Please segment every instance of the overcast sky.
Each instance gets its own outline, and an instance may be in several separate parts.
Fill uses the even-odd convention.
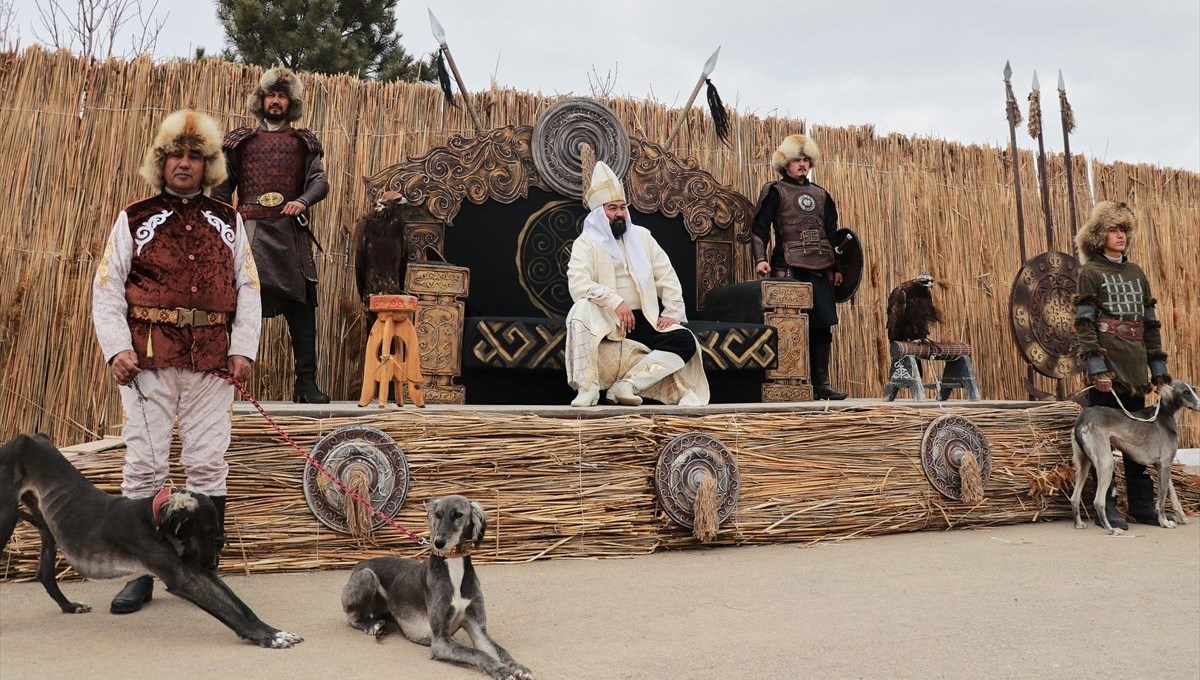
[[[805,118],[811,124],[840,125],[873,123],[878,131],[933,136],[969,143],[1007,145],[1002,68],[1011,59],[1015,93],[1026,117],[1027,98],[1035,68],[1041,81],[1047,150],[1062,151],[1056,84],[1061,68],[1078,126],[1071,139],[1072,150],[1106,161],[1121,160],[1200,170],[1200,4],[1194,0],[1066,0],[810,1],[615,0],[585,3],[566,0],[425,0],[397,2],[398,27],[408,50],[425,55],[435,48],[425,9],[430,7],[444,26],[451,51],[470,90],[486,89],[493,77],[499,85],[552,94],[590,94],[589,73],[615,74],[615,94],[681,105],[690,92],[708,55],[720,45],[721,57],[712,78],[726,103],[740,112]],[[218,53],[225,41],[212,1],[158,0],[167,20],[156,46],[159,57],[190,56],[197,45]],[[27,45],[38,20],[33,0],[15,0],[18,27]],[[1037,147],[1022,128],[1017,137],[1022,147]]]

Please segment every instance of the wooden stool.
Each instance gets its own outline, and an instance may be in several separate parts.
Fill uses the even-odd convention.
[[[972,350],[968,344],[959,342],[930,342],[892,341],[889,346],[892,364],[884,397],[886,401],[893,401],[900,389],[907,389],[915,401],[925,400],[925,387],[935,387],[939,389],[938,400],[947,400],[953,389],[962,388],[969,400],[981,400],[971,358]],[[940,382],[932,385],[923,384],[919,359],[928,359],[944,361],[945,365]]]
[[[388,387],[392,384],[397,405],[404,405],[404,388],[406,382],[410,398],[415,406],[424,408],[419,346],[413,318],[418,306],[418,298],[410,295],[370,295],[368,308],[377,315],[370,331],[366,346],[363,383],[359,406],[363,407],[371,403],[373,393],[377,393],[378,406],[385,406],[388,402]]]

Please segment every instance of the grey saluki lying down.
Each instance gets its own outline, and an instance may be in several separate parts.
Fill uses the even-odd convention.
[[[1105,513],[1105,502],[1114,473],[1113,447],[1140,464],[1156,467],[1158,472],[1157,503],[1158,525],[1173,529],[1177,524],[1166,515],[1166,503],[1169,496],[1178,523],[1189,523],[1176,494],[1171,475],[1171,466],[1177,450],[1178,438],[1174,414],[1183,407],[1200,411],[1200,401],[1194,388],[1181,379],[1160,388],[1158,416],[1150,423],[1129,418],[1121,410],[1107,407],[1087,407],[1081,413],[1074,427],[1072,441],[1074,465],[1076,469],[1075,486],[1071,499],[1076,529],[1086,527],[1080,516],[1080,502],[1084,484],[1092,466],[1096,467],[1097,485],[1093,505],[1102,526],[1111,534],[1123,533],[1111,526]],[[1138,417],[1147,418],[1155,412],[1152,407],[1135,413]]]
[[[413,642],[430,646],[432,658],[477,667],[498,680],[532,680],[532,674],[488,635],[484,600],[470,557],[471,548],[482,542],[486,525],[482,506],[458,494],[431,500],[427,505],[430,534],[431,554],[425,561],[396,557],[371,558],[356,565],[342,593],[342,605],[350,625],[380,639],[389,620],[396,622],[404,636]],[[451,638],[460,628],[465,629],[475,646],[472,650]]]

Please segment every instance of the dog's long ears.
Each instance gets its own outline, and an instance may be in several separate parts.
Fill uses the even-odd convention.
[[[159,533],[165,535],[176,536],[184,524],[197,509],[199,502],[194,496],[185,492],[173,492],[162,506],[158,527]]]
[[[472,526],[471,539],[477,546],[481,544],[485,535],[486,525],[486,516],[483,508],[480,503],[473,501],[470,503],[471,511],[471,524]]]

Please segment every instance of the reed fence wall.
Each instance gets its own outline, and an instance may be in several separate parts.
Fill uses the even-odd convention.
[[[116,431],[122,421],[119,400],[105,370],[90,325],[90,281],[117,210],[148,193],[135,171],[159,121],[169,111],[186,106],[208,112],[227,128],[254,123],[243,102],[261,69],[217,60],[157,62],[150,60],[92,62],[61,52],[34,49],[0,55],[0,190],[6,198],[0,229],[0,434],[40,430],[66,445]],[[891,287],[926,270],[940,281],[934,294],[947,319],[934,337],[973,343],[981,388],[987,398],[1023,399],[1025,366],[1013,342],[1008,316],[1008,293],[1022,260],[1017,236],[1011,164],[1007,148],[962,144],[934,138],[876,134],[872,126],[813,127],[825,154],[813,176],[837,199],[843,224],[857,229],[865,244],[869,272],[853,303],[841,306],[832,374],[855,397],[878,396],[886,376],[885,301]],[[354,223],[368,206],[362,177],[443,143],[452,135],[473,133],[465,109],[446,107],[437,88],[424,84],[363,82],[352,77],[306,75],[308,115],[302,122],[324,142],[332,192],[314,211],[313,224],[327,251],[319,257],[319,382],[341,400],[357,396],[365,331],[354,289],[350,239]],[[1200,379],[1200,280],[1196,267],[1200,238],[1200,174],[1155,166],[1089,162],[1077,154],[1073,162],[1078,220],[1085,219],[1094,200],[1122,199],[1132,203],[1143,227],[1131,254],[1146,270],[1159,300],[1173,375]],[[784,135],[806,129],[805,121],[733,113],[729,144],[720,144],[704,111],[695,107],[673,149],[753,199],[771,174],[769,155]],[[290,397],[290,347],[281,318],[267,321],[251,390],[266,400]],[[534,123],[538,114],[558,97],[496,88],[473,93],[484,127]],[[605,99],[633,135],[664,142],[679,110],[649,100]],[[1032,153],[1019,152],[1028,257],[1046,250],[1047,242]],[[1052,154],[1047,169],[1055,249],[1071,252],[1064,156]],[[1196,417],[1184,418],[1184,443],[1197,446]],[[997,88],[997,139],[1005,134],[1003,95]],[[1052,392],[1052,382],[1039,378],[1039,387]]]

